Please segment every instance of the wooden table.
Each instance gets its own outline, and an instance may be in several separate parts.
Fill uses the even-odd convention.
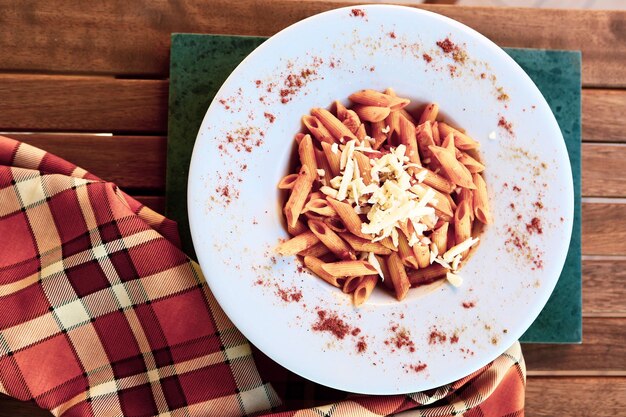
[[[69,0],[50,2],[0,0],[0,130],[65,158],[117,184],[149,206],[162,212],[164,204],[168,91],[169,33],[182,32],[269,35],[307,16],[350,3],[306,0],[232,1],[215,0],[129,1],[114,0],[81,5]],[[564,415],[589,416],[614,416],[626,414],[626,195],[626,33],[626,12],[485,8],[432,5],[423,7],[451,17],[471,26],[502,46],[583,50],[583,321],[584,343],[580,345],[523,345],[528,368],[527,411],[528,417]],[[0,395],[0,417],[49,415],[30,403],[22,403]]]

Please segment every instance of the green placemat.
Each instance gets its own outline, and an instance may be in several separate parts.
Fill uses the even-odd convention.
[[[166,198],[166,216],[178,222],[184,249],[190,256],[195,257],[189,231],[186,200],[188,169],[194,142],[203,117],[215,94],[231,72],[246,56],[266,39],[258,37],[182,34],[173,34],[171,45],[169,113],[168,152]],[[575,213],[573,234],[566,263],[555,290],[546,306],[536,321],[522,337],[522,342],[569,343],[578,343],[582,341],[581,296],[581,216],[580,211],[581,155],[581,52],[504,48],[519,63],[539,87],[557,118],[565,139],[574,175],[575,197]]]

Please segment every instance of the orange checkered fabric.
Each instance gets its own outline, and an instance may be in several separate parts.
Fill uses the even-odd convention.
[[[525,371],[521,350],[517,343],[492,363],[458,382],[425,392],[382,397],[354,396],[328,406],[281,412],[279,399],[271,384],[260,378],[249,344],[227,318],[211,294],[197,265],[181,252],[175,224],[129,197],[114,185],[40,149],[0,136],[0,391],[22,400],[32,400],[58,416],[233,416],[256,415],[289,416],[384,416],[411,409],[410,416],[523,416]]]

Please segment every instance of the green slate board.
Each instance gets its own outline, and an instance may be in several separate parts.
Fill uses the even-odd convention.
[[[195,257],[190,235],[187,214],[187,176],[194,142],[204,115],[214,96],[228,76],[245,57],[267,38],[257,37],[185,34],[173,34],[171,40],[169,115],[166,197],[166,216],[178,222],[184,249],[190,256]],[[532,326],[520,340],[524,342],[557,343],[578,343],[582,342],[581,255],[581,55],[579,51],[559,51],[504,48],[530,76],[542,92],[557,119],[564,136],[573,170],[575,195],[575,213],[573,234],[566,263],[555,290],[545,308]]]

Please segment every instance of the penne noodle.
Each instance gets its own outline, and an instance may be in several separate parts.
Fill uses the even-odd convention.
[[[303,256],[305,256],[320,257],[329,253],[330,253],[329,249],[322,243],[320,242],[306,249],[299,252],[298,255]]]
[[[309,229],[306,224],[299,220],[298,219],[294,227],[288,225],[287,228],[288,233],[293,236],[299,235],[307,231],[309,231]]]
[[[386,127],[387,126],[385,121],[380,122],[373,122],[371,125],[371,129],[370,136],[374,139],[374,143],[372,146],[373,149],[379,149],[382,145],[388,138],[388,134],[382,130],[387,130]]]
[[[436,122],[432,123],[431,127],[433,138],[434,141],[436,146],[440,146],[441,145],[440,134],[438,126],[438,122],[434,121]]]
[[[362,226],[363,224],[360,218],[351,205],[347,203],[338,201],[327,196],[327,200],[334,209],[345,225],[346,228],[353,234],[362,238],[369,239],[373,238],[370,235],[362,233]]]
[[[384,122],[386,131],[388,128],[387,136],[388,140],[386,141],[393,146],[397,146],[397,143],[392,143],[392,136],[399,133],[399,124],[400,114],[397,112],[391,112]]]
[[[418,150],[415,127],[409,120],[402,116],[400,116],[398,121],[399,125],[399,139],[400,143],[405,145],[407,149],[407,155],[409,158],[410,162],[417,164],[421,166],[421,162]]]
[[[469,205],[469,201],[463,200],[458,206],[456,212],[455,210],[454,222],[455,242],[460,243],[466,240],[471,237],[471,218],[470,220],[471,210]],[[466,257],[467,251],[462,253],[462,257]]]
[[[467,201],[470,214],[470,221],[474,221],[474,214],[473,195],[473,191],[469,189],[464,188],[463,187],[458,195],[458,200],[460,205],[462,201]]]
[[[307,166],[303,166],[300,170],[297,178],[295,182],[288,200],[284,208],[284,212],[289,226],[294,227],[300,215],[307,197],[311,190],[314,178],[309,172]]]
[[[412,287],[428,284],[445,277],[449,270],[443,266],[434,262],[433,264],[421,269],[409,271],[408,275],[408,279]]]
[[[445,194],[449,194],[457,188],[455,184],[451,181],[438,174],[437,174],[432,171],[427,169],[426,175],[425,175],[423,183],[431,187],[436,190],[441,192]]]
[[[448,229],[447,238],[447,246],[446,250],[450,249],[452,247],[456,244],[455,237],[455,236],[454,218],[450,220]]]
[[[409,245],[406,237],[404,233],[399,233],[398,240],[398,254],[402,262],[406,267],[413,268],[418,268],[418,264],[416,260],[415,255],[412,249]]]
[[[355,289],[353,295],[353,302],[356,307],[360,306],[365,303],[370,296],[378,281],[378,275],[368,275],[363,278]]]
[[[344,233],[339,233],[340,237],[346,241],[355,251],[360,252],[370,252],[379,255],[388,255],[393,251],[386,247],[379,242],[373,242],[369,239],[364,239],[353,234],[349,232],[342,232]]]
[[[333,148],[332,145],[324,142],[321,144],[323,151],[329,166],[332,176],[336,176],[340,174],[340,162],[341,152],[337,150],[337,152],[333,152]]]
[[[353,154],[354,159],[355,159],[359,169],[362,178],[365,185],[369,185],[371,182],[371,167],[370,158],[364,154],[356,150]]]
[[[323,151],[316,148],[314,149],[316,161],[318,168],[317,176],[323,178],[322,186],[331,184],[329,183],[335,175],[333,175],[331,168],[325,155]],[[323,170],[323,174],[321,177],[319,170]],[[324,144],[328,145],[327,143],[323,142]]]
[[[323,264],[322,267],[326,272],[336,277],[344,277],[359,276],[377,274],[376,270],[369,262],[358,260],[345,260],[336,262]]]
[[[403,108],[399,110],[400,115],[404,117],[415,126],[417,125],[417,121],[416,120],[406,109],[407,108]]]
[[[361,125],[362,124],[360,119],[356,112],[352,110],[347,110],[346,114],[346,118],[342,121],[343,125],[349,129],[355,136],[358,129]]]
[[[437,251],[440,255],[446,252],[448,247],[447,244],[447,239],[449,224],[448,222],[443,222],[439,227],[435,229],[430,237],[431,241],[434,243],[437,248]]]
[[[326,263],[314,256],[305,256],[303,260],[304,265],[308,268],[314,273],[328,283],[338,288],[342,286],[337,278],[327,273],[321,266]]]
[[[353,109],[362,121],[371,122],[379,122],[384,121],[391,111],[389,107],[370,106],[366,105],[360,105],[358,104],[353,106]]]
[[[338,233],[343,233],[347,231],[347,229],[343,221],[338,217],[328,217],[323,219],[324,223],[326,223],[331,230]]]
[[[352,102],[363,105],[382,107],[389,107],[392,111],[399,110],[409,104],[410,100],[372,90],[366,89],[352,94],[348,97]]]
[[[349,259],[354,260],[356,257],[351,247],[338,236],[327,224],[322,221],[316,220],[309,220],[308,224],[310,229],[325,246],[340,259]]]
[[[280,244],[277,248],[277,252],[282,255],[286,256],[290,255],[294,255],[302,251],[311,247],[316,244],[320,241],[314,233],[310,231],[307,231],[296,236]]]
[[[466,188],[474,189],[475,187],[471,178],[471,174],[464,165],[459,162],[456,158],[454,151],[449,148],[434,146],[430,146],[429,148],[433,155],[438,160],[441,165],[443,170],[451,181],[459,186]]]
[[[357,140],[356,136],[338,119],[327,110],[322,108],[315,108],[310,111],[330,133],[334,140],[344,144],[350,140]]]
[[[361,123],[355,134],[360,143],[367,144],[365,143],[370,144],[366,140],[367,135],[367,131],[365,125],[365,123]]]
[[[352,294],[356,289],[364,277],[362,276],[349,276],[344,278],[343,277],[344,281],[342,288],[342,292],[346,293],[347,294]]]
[[[280,189],[292,189],[298,176],[298,174],[289,174],[284,177],[281,180],[278,185],[279,190]]]
[[[419,268],[427,268],[430,264],[430,250],[427,245],[420,244],[416,244],[412,248]]]
[[[434,208],[441,213],[446,215],[451,218],[453,216],[453,212],[449,203],[446,197],[435,189],[423,184],[418,184],[409,189],[414,193],[420,198],[424,198],[429,190],[430,189],[435,194],[434,198],[429,201],[426,205]]]
[[[443,122],[439,122],[438,127],[440,136],[444,138],[450,134],[453,134],[454,142],[455,145],[458,149],[463,150],[474,149],[479,147],[479,143],[475,141],[465,134],[456,129],[455,129]]]
[[[387,266],[387,257],[379,256],[380,255],[375,255],[376,259],[377,260],[384,278],[383,281],[383,285],[388,289],[395,292],[395,287],[394,289],[393,283],[390,277],[389,270]]]
[[[435,144],[434,140],[433,140],[431,123],[428,121],[416,127],[416,136],[419,150],[424,160],[430,158],[432,161],[432,156],[428,146],[434,146]]]
[[[311,176],[317,177],[317,165],[316,158],[313,145],[312,140],[310,135],[305,135],[300,142],[298,148],[298,152],[300,160],[303,166],[307,166]]]
[[[323,216],[330,217],[336,216],[337,214],[331,205],[330,206],[325,198],[317,198],[311,200],[307,203],[305,205],[302,212],[305,213],[309,211]]]
[[[334,103],[336,117],[341,121],[343,121],[347,116],[347,111],[348,109],[338,100],[337,99]]]
[[[318,141],[333,144],[335,141],[333,137],[326,127],[321,124],[319,120],[315,117],[310,115],[306,115],[302,117],[302,121],[306,128],[314,138],[315,137]]]
[[[484,180],[480,174],[474,173],[473,176],[473,180],[476,186],[476,189],[473,193],[473,208],[475,216],[479,221],[485,224],[491,224],[493,221],[489,204],[487,191],[486,184]]]
[[[419,122],[420,125],[426,122],[428,122],[432,123],[436,121],[438,114],[439,110],[439,106],[435,103],[429,103],[425,108],[420,117]]]
[[[306,134],[299,132],[301,133],[297,133],[294,137],[294,139],[298,145],[299,145],[302,140]]]
[[[467,168],[469,172],[473,174],[475,173],[484,172],[485,166],[471,156],[464,152],[460,151],[460,155],[457,155],[457,159]]]
[[[395,252],[399,251],[398,250],[398,249],[395,244],[394,246],[392,239],[389,237],[387,237],[379,241],[382,245]]]
[[[405,268],[399,255],[394,252],[387,257],[387,267],[394,289],[397,300],[401,301],[405,298],[410,287],[410,283]]]

